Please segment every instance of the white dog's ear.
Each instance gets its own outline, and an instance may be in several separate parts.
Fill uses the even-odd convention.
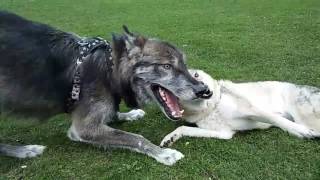
[[[194,76],[199,73],[197,72],[201,70],[196,69],[188,69],[188,70],[190,74],[193,78],[198,78]]]
[[[148,39],[140,35],[136,35],[129,31],[128,27],[124,25],[123,24],[123,29],[125,33],[124,35],[125,39],[126,48],[130,50],[131,49],[132,49],[136,47],[138,47],[142,49],[144,46],[147,40]]]

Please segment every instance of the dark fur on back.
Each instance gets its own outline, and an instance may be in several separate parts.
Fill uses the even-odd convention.
[[[0,94],[2,110],[22,113],[28,115],[32,115],[41,116],[42,112],[47,115],[54,113],[64,112],[65,108],[66,100],[70,94],[72,78],[74,73],[75,61],[79,54],[79,45],[76,43],[81,39],[75,35],[58,30],[43,24],[32,22],[21,17],[7,12],[0,12]],[[105,54],[102,49],[97,49],[84,64],[83,83],[91,83],[96,80],[102,78],[106,79],[107,75],[104,66]]]

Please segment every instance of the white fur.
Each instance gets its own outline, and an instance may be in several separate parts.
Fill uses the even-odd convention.
[[[76,129],[73,124],[69,129],[67,135],[70,140],[75,141],[81,141],[79,142],[83,141],[80,136],[76,130]]]
[[[42,154],[44,150],[47,147],[40,145],[27,145],[22,147],[16,152],[15,157],[22,158],[30,158],[35,157]]]
[[[222,139],[230,139],[238,131],[256,129],[265,129],[274,126],[278,127],[291,134],[301,138],[312,138],[320,136],[320,93],[319,89],[309,86],[300,86],[284,82],[271,81],[243,83],[234,83],[230,81],[215,80],[201,70],[189,70],[192,75],[198,74],[197,80],[201,81],[208,85],[213,92],[213,96],[207,100],[202,100],[184,101],[180,102],[184,109],[184,119],[188,122],[195,123],[198,127],[191,127],[181,126],[166,136],[161,142],[161,146],[170,145],[183,136],[198,137],[210,137]],[[288,113],[294,120],[293,122],[287,117]]]
[[[131,110],[131,111],[126,113],[122,113],[118,112],[117,115],[119,120],[134,121],[140,119],[144,117],[145,113],[143,110],[139,109],[133,109],[135,110]]]
[[[163,149],[163,150],[160,154],[155,157],[154,157],[157,161],[166,165],[170,165],[170,166],[176,163],[176,162],[184,157],[184,155],[178,151],[177,151],[173,149],[165,148],[167,149]]]

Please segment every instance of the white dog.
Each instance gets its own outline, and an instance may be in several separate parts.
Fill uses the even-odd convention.
[[[209,86],[210,90],[213,91],[213,95],[209,100],[197,99],[189,102],[184,101],[180,102],[185,111],[183,117],[187,122],[194,123],[199,127],[193,127],[181,126],[166,136],[161,142],[161,146],[169,146],[183,136],[196,137],[209,137],[223,139],[230,139],[238,131],[257,129],[265,129],[274,126],[278,127],[291,134],[301,138],[312,138],[320,136],[320,89],[309,86],[304,86],[283,82],[272,81],[243,83],[234,83],[230,81],[215,80],[201,70],[189,70],[193,77]]]

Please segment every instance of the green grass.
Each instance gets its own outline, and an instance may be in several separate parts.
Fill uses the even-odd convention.
[[[83,36],[100,36],[110,39],[112,32],[120,33],[122,24],[126,24],[133,30],[153,37],[157,37],[172,42],[185,51],[188,57],[189,67],[204,69],[216,78],[230,79],[236,81],[279,80],[302,84],[320,86],[320,0],[187,0],[183,1],[161,0],[150,1],[146,0],[135,1],[125,0],[0,0],[0,9],[9,10],[34,20],[49,24],[64,30],[75,32]],[[7,143],[20,144],[41,144],[49,146],[43,156],[34,159],[20,160],[0,156],[0,179],[106,179],[271,179],[320,179],[320,141],[297,139],[278,129],[274,128],[264,131],[252,131],[238,134],[231,140],[183,138],[172,147],[185,154],[185,158],[172,167],[161,165],[154,160],[143,155],[125,150],[105,150],[83,144],[70,142],[65,135],[71,120],[67,115],[53,117],[46,123],[41,123],[18,120],[11,121],[7,118],[0,118],[0,140]],[[179,125],[168,120],[155,108],[148,108],[144,120],[112,125],[121,129],[141,134],[156,144],[160,143],[161,139]],[[20,167],[26,165],[25,170]]]

